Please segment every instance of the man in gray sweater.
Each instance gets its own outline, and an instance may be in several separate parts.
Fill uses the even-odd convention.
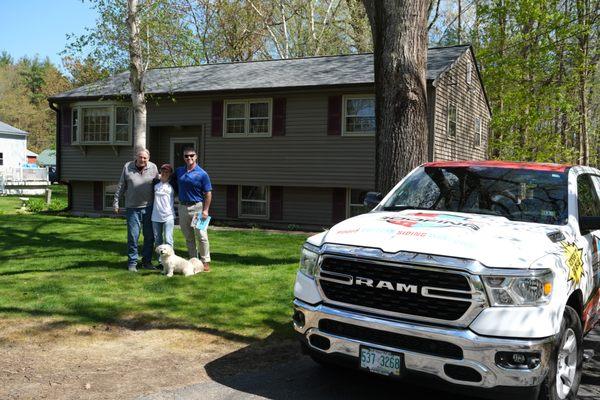
[[[125,201],[127,228],[128,270],[137,273],[138,247],[138,241],[141,230],[144,237],[142,253],[142,266],[146,269],[156,269],[151,264],[154,242],[154,238],[151,219],[154,193],[153,186],[153,180],[159,175],[156,165],[149,161],[150,155],[149,151],[145,149],[139,149],[136,155],[136,160],[125,163],[114,197],[113,206],[115,213],[119,213],[119,198],[124,195]]]

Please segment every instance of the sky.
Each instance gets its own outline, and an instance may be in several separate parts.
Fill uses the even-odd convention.
[[[48,56],[54,64],[61,67],[61,58],[59,54],[66,46],[66,35],[72,33],[79,35],[85,33],[85,28],[95,26],[96,14],[88,1],[76,0],[0,0],[0,52],[6,51],[16,60],[24,56],[30,57],[37,55],[42,59]]]

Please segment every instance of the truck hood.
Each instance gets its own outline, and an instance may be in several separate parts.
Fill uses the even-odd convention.
[[[530,268],[535,261],[548,254],[560,254],[560,242],[568,233],[566,227],[551,225],[511,221],[503,217],[464,213],[410,210],[398,212],[372,212],[348,219],[334,226],[323,238],[322,243],[340,244],[352,246],[378,248],[387,253],[394,253],[404,251],[476,260],[488,267],[501,268]]]

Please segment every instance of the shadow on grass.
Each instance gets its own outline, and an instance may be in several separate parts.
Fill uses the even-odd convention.
[[[37,328],[41,331],[50,331],[63,328],[76,323],[90,322],[100,324],[106,324],[131,330],[141,331],[154,330],[167,330],[172,329],[193,331],[217,336],[231,341],[248,344],[257,342],[259,339],[238,334],[214,328],[198,326],[190,324],[186,324],[176,319],[162,318],[158,320],[150,316],[141,316],[133,318],[118,318],[119,312],[117,307],[106,306],[101,309],[93,309],[85,307],[76,308],[72,311],[66,312],[48,311],[36,309],[30,309],[15,307],[0,307],[0,314],[27,315],[37,317],[61,317],[65,319],[61,320],[48,322]]]
[[[117,269],[124,270],[127,263],[121,262],[91,261],[86,261],[84,262],[80,262],[73,265],[63,267],[42,269],[21,269],[13,271],[8,271],[0,272],[0,276],[9,276],[25,274],[38,273],[49,273],[92,268],[105,269]],[[0,257],[0,262],[2,259]]]

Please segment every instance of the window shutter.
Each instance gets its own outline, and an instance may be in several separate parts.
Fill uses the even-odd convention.
[[[238,185],[228,185],[226,193],[227,198],[226,203],[226,214],[228,218],[238,218]]]
[[[283,220],[283,187],[279,186],[270,186],[270,220]]]
[[[272,127],[272,136],[285,136],[286,111],[286,98],[275,98],[273,102]]]
[[[346,188],[333,188],[332,199],[332,222],[335,223],[342,221],[346,218]]]
[[[103,206],[103,199],[104,195],[103,190],[103,183],[100,181],[96,181],[94,182],[93,183],[93,204],[94,210],[98,211],[102,211],[104,207]]]
[[[216,100],[212,102],[212,109],[211,132],[211,136],[215,137],[219,137],[223,136],[223,100]]]
[[[336,96],[330,96],[328,103],[328,122],[327,135],[341,135],[342,101],[342,95]]]
[[[71,108],[65,105],[60,107],[61,117],[61,145],[71,145],[71,119],[72,117],[71,112]]]

